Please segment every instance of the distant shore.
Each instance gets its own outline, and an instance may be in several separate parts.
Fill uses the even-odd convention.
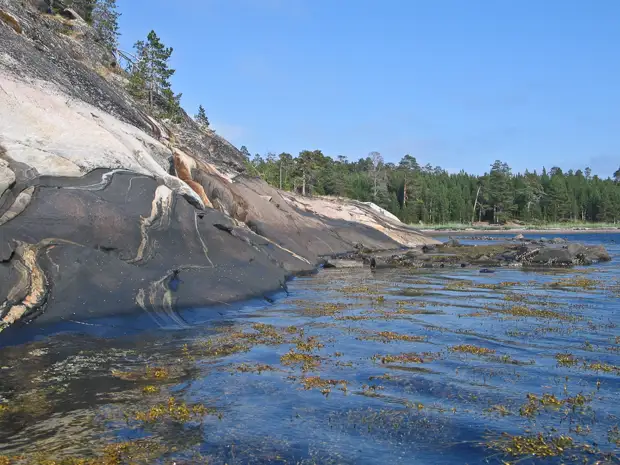
[[[501,229],[477,229],[473,228],[461,229],[443,229],[439,230],[431,229],[420,229],[420,231],[429,236],[464,235],[473,235],[478,236],[504,234],[509,235],[526,234],[563,234],[567,235],[578,234],[599,234],[620,233],[620,227],[616,228],[568,228],[553,228],[527,229],[523,228]]]

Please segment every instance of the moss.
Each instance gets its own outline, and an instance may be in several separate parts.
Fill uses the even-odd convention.
[[[240,364],[233,367],[234,370],[241,373],[256,373],[260,374],[267,371],[276,371],[277,369],[269,365],[263,364],[253,364],[251,365],[243,363],[245,364]]]
[[[503,309],[491,308],[486,308],[487,310],[506,314],[518,317],[525,317],[547,319],[555,319],[565,321],[575,321],[579,319],[576,316],[547,309],[539,309],[528,307],[524,305],[517,305]]]
[[[134,414],[134,419],[146,423],[152,423],[167,420],[171,420],[182,423],[186,423],[193,419],[198,419],[208,415],[216,415],[221,416],[215,408],[206,407],[201,404],[189,405],[184,402],[178,402],[174,397],[170,397],[167,403],[160,403],[153,406],[149,409],[145,411],[139,411]]]
[[[476,355],[486,355],[493,354],[497,351],[490,349],[476,346],[468,344],[461,344],[463,345],[458,345],[450,347],[449,349],[451,352],[468,353]]]
[[[304,371],[310,371],[315,369],[319,367],[321,363],[319,356],[314,356],[303,353],[298,353],[291,349],[289,352],[282,356],[280,360],[282,364],[288,366],[297,365],[301,365]]]
[[[297,350],[301,352],[312,352],[320,349],[325,346],[320,342],[316,336],[312,336],[307,338],[299,338],[294,340]]]
[[[584,362],[584,368],[590,370],[599,372],[600,371],[607,373],[613,373],[620,376],[620,367],[617,366],[599,362],[591,362],[589,364]]]
[[[578,276],[559,280],[550,284],[550,287],[557,288],[578,288],[582,290],[593,290],[600,286],[600,282],[598,281]]]
[[[579,361],[572,354],[568,353],[559,353],[555,355],[555,356],[558,366],[569,367],[571,367],[577,365]]]
[[[505,416],[512,415],[512,413],[506,406],[499,404],[498,405],[494,405],[486,409],[485,408],[485,412],[490,413],[496,413],[502,416]]]
[[[416,336],[401,334],[395,332],[387,331],[383,331],[359,337],[358,339],[365,340],[377,340],[386,343],[398,341],[415,342],[423,342],[428,339],[424,336]]]
[[[0,10],[0,20],[10,27],[18,34],[22,34],[23,31],[21,26],[17,20],[10,14],[4,11]]]
[[[397,363],[424,363],[425,361],[421,354],[414,353],[402,353],[395,355],[383,355],[377,354],[372,357],[372,360],[375,361],[379,360],[382,364]]]
[[[546,436],[541,433],[536,435],[520,436],[504,433],[499,439],[487,441],[487,447],[505,454],[517,457],[520,456],[531,456],[541,458],[558,457],[563,455],[575,447],[574,440],[569,436],[564,435],[556,436]]]
[[[341,386],[340,389],[346,392],[347,388],[347,382],[344,380],[324,379],[319,376],[313,377],[306,377],[302,378],[301,382],[305,390],[319,389],[323,395],[328,396],[332,388],[339,385]]]
[[[142,389],[142,391],[143,393],[148,395],[152,394],[156,394],[160,392],[160,388],[158,386],[148,385]]]
[[[586,396],[581,393],[574,396],[570,396],[563,399],[558,399],[555,395],[546,393],[539,397],[533,394],[527,394],[527,403],[520,408],[520,412],[521,416],[530,417],[530,418],[537,414],[541,409],[546,408],[557,409],[565,405],[570,406],[574,408],[578,407],[582,407],[586,405],[592,400],[592,396]]]
[[[169,369],[164,367],[156,367],[146,366],[144,371],[124,371],[113,369],[111,372],[112,376],[127,381],[136,381],[157,380],[159,381],[171,379],[171,373]]]
[[[131,441],[112,444],[106,446],[93,458],[74,457],[70,456],[68,457],[58,458],[44,452],[38,452],[30,456],[16,456],[12,457],[0,456],[0,465],[111,465],[119,465],[127,463],[135,464],[140,463],[153,463],[159,458],[169,451],[167,447],[154,440],[146,439]]]

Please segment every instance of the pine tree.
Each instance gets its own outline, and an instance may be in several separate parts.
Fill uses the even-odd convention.
[[[170,96],[171,86],[170,79],[174,74],[176,70],[170,68],[168,63],[173,51],[172,47],[166,47],[154,31],[151,31],[148,35],[146,41],[138,41],[134,46],[138,60],[132,70],[132,74],[138,73],[140,77],[134,78],[135,82],[144,82],[148,99],[149,108],[153,111],[154,99],[156,94],[163,95],[171,103],[180,96]]]
[[[118,37],[120,36],[119,29],[118,20],[121,15],[117,10],[116,0],[97,0],[92,13],[92,23],[96,33],[99,38],[108,49],[113,52],[118,49]]]
[[[209,128],[209,121],[204,108],[202,105],[199,105],[198,113],[195,116],[195,121],[203,128]]]

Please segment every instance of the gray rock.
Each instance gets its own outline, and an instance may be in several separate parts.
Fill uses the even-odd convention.
[[[593,246],[587,247],[586,251],[584,255],[586,260],[590,260],[593,262],[606,262],[611,260],[611,257],[605,247],[601,245],[597,246]]]
[[[529,259],[529,262],[533,264],[555,265],[566,266],[575,264],[574,257],[567,249],[559,248],[549,248],[540,250],[536,255]]]

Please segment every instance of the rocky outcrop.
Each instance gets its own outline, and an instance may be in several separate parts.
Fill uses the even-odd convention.
[[[464,245],[452,240],[437,247],[425,246],[401,252],[386,251],[378,253],[368,250],[359,249],[355,251],[342,254],[335,254],[327,260],[327,267],[352,267],[351,261],[369,265],[373,259],[377,266],[403,266],[417,268],[430,268],[452,266],[458,266],[465,267],[469,265],[491,267],[511,266],[540,267],[567,267],[579,265],[591,265],[597,263],[610,261],[611,257],[603,246],[587,246],[575,243],[560,245],[549,242],[535,242],[524,244],[516,244],[510,243],[486,245]]]
[[[284,288],[286,279],[293,274],[313,270],[323,256],[352,251],[357,243],[376,251],[435,242],[370,204],[332,199],[302,199],[277,190],[245,174],[241,152],[212,131],[200,129],[187,115],[179,125],[155,120],[123,90],[125,78],[111,54],[100,47],[88,25],[75,14],[53,16],[40,12],[37,0],[0,0],[0,122],[0,280],[0,331],[18,323],[44,324],[64,320],[79,321],[97,316],[145,311],[160,325],[183,325],[177,310],[184,307],[203,307],[266,294]]]

